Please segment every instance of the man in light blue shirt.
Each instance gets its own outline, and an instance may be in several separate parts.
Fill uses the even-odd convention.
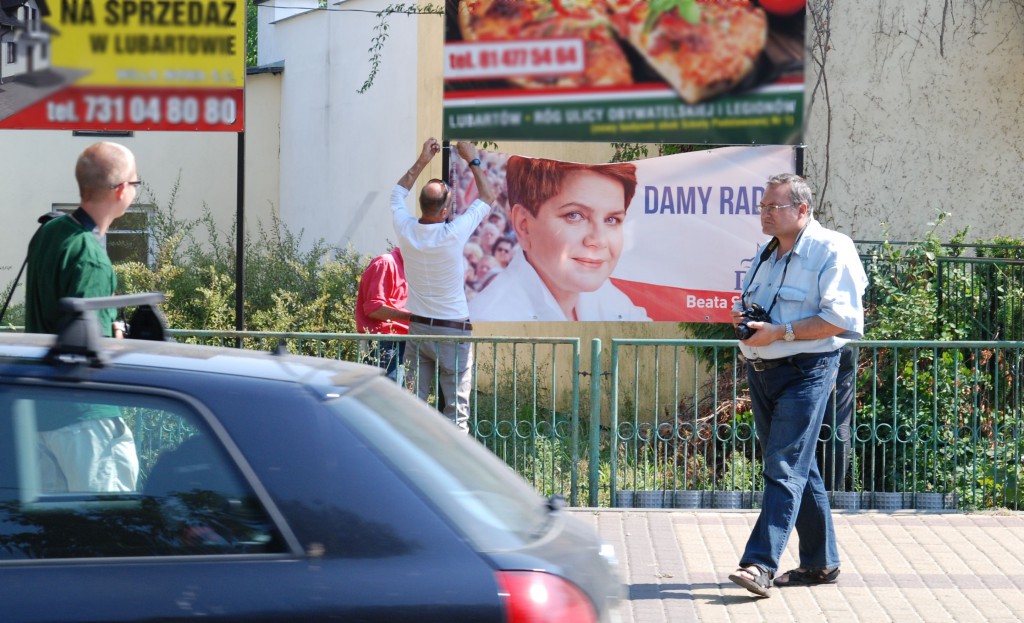
[[[757,595],[768,596],[770,586],[811,585],[835,582],[839,574],[839,558],[826,490],[815,459],[815,446],[829,395],[836,380],[840,350],[848,341],[862,337],[864,321],[862,297],[868,282],[854,244],[848,236],[823,228],[813,217],[811,190],[804,179],[791,173],[770,177],[760,208],[763,233],[772,236],[746,277],[738,309],[732,311],[734,327],[743,323],[750,335],[741,340],[740,349],[747,362],[749,385],[758,441],[763,456],[765,488],[761,512],[748,541],[738,569],[728,578]],[[799,567],[776,577],[779,561],[794,527],[800,540]],[[757,308],[763,309],[770,321],[745,319],[743,311]]]

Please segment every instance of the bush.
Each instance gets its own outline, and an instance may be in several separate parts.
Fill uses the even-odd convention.
[[[352,250],[332,247],[320,239],[304,251],[300,234],[294,234],[275,217],[268,227],[260,223],[254,236],[245,238],[244,309],[247,331],[266,331],[350,333],[355,331],[354,310],[360,276],[370,258]],[[235,328],[235,224],[226,232],[219,231],[208,207],[204,204],[202,217],[194,220],[178,219],[174,210],[177,194],[176,185],[164,207],[150,193],[149,200],[155,205],[152,220],[155,262],[152,268],[139,263],[123,263],[116,265],[121,293],[161,291],[168,297],[163,309],[170,327],[201,330],[231,330]]]

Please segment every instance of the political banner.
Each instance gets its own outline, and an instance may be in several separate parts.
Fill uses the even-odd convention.
[[[804,113],[804,41],[806,8],[803,0],[447,0],[443,132],[445,139],[634,142],[697,144],[800,144]]]
[[[481,152],[482,165],[497,197],[492,210],[465,247],[466,290],[473,322],[532,321],[619,321],[730,322],[729,311],[740,295],[742,280],[765,236],[762,232],[758,205],[770,175],[795,172],[795,149],[785,146],[719,148],[616,164],[593,165]],[[451,175],[456,213],[462,213],[478,195],[472,170],[453,153]]]
[[[242,131],[243,125],[245,35],[245,3],[238,0],[59,0],[4,0],[0,23],[0,129]]]

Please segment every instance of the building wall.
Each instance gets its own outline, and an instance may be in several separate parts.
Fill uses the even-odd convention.
[[[878,0],[871,2],[811,1],[812,7],[830,6],[828,50],[812,45],[814,57],[808,56],[808,92],[818,85],[818,92],[808,96],[810,119],[805,137],[807,145],[807,172],[823,200],[825,219],[857,239],[917,240],[933,229],[940,211],[950,215],[936,233],[945,241],[957,230],[970,226],[969,241],[1001,235],[1024,237],[1024,212],[1018,208],[1024,200],[1024,126],[1020,122],[1024,108],[1024,1],[1008,0],[998,2],[926,0]],[[814,32],[815,20],[808,20],[807,32]]]

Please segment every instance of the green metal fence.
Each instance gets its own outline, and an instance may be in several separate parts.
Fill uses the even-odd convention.
[[[919,321],[924,327],[937,323],[956,325],[958,339],[1018,341],[1024,340],[1024,247],[1005,245],[943,245],[943,254],[904,254],[916,243],[890,243],[858,241],[862,261],[871,281],[865,295],[865,304],[870,309],[881,294],[875,288],[877,276],[886,277],[880,281],[896,284],[904,283],[904,276],[924,275],[925,283],[913,283],[908,289],[932,288],[938,300],[938,310],[922,313]],[[941,335],[941,327],[936,325],[930,335]]]
[[[562,493],[572,505],[736,508],[758,506],[763,485],[744,368],[735,340],[613,340],[607,366],[599,339],[592,342],[588,370],[581,369],[580,342],[575,338],[523,338],[404,336],[398,340],[459,341],[473,344],[471,433],[545,494]],[[1018,484],[1024,475],[1024,406],[1021,401],[1024,342],[928,342],[860,341],[848,480],[832,494],[836,508],[1022,508],[1024,495]],[[370,351],[363,335],[337,334],[171,331],[178,340],[263,349],[285,348],[292,352],[359,361]],[[844,441],[830,425],[819,433],[819,451]]]
[[[395,336],[387,337],[398,342],[469,343],[472,351],[470,413],[469,430],[478,440],[506,462],[544,495],[561,494],[574,506],[587,498],[588,480],[579,474],[586,474],[588,441],[580,438],[580,340],[576,338],[448,337],[442,336]],[[374,343],[361,334],[344,334],[171,330],[169,335],[182,342],[270,351],[280,348],[292,353],[342,360],[376,364]],[[432,389],[426,400],[435,404],[440,380],[436,374],[426,381]],[[414,380],[407,376],[410,389]]]
[[[1024,341],[1024,260],[996,260],[985,258],[965,258],[946,257],[937,259],[936,284],[940,307],[959,326],[969,329],[968,339]]]
[[[832,495],[835,506],[844,508],[1009,508],[1019,510],[1024,504],[1024,491],[1018,487],[1024,476],[1024,407],[1021,400],[1022,342],[883,342],[859,341],[859,366],[855,389],[855,410],[852,422],[852,456],[849,480]],[[612,380],[611,428],[614,442],[610,456],[612,504],[623,506],[708,506],[722,508],[756,506],[763,486],[744,368],[734,341],[612,340],[611,370]],[[843,442],[830,426],[824,426],[819,436],[819,456],[827,445]]]

